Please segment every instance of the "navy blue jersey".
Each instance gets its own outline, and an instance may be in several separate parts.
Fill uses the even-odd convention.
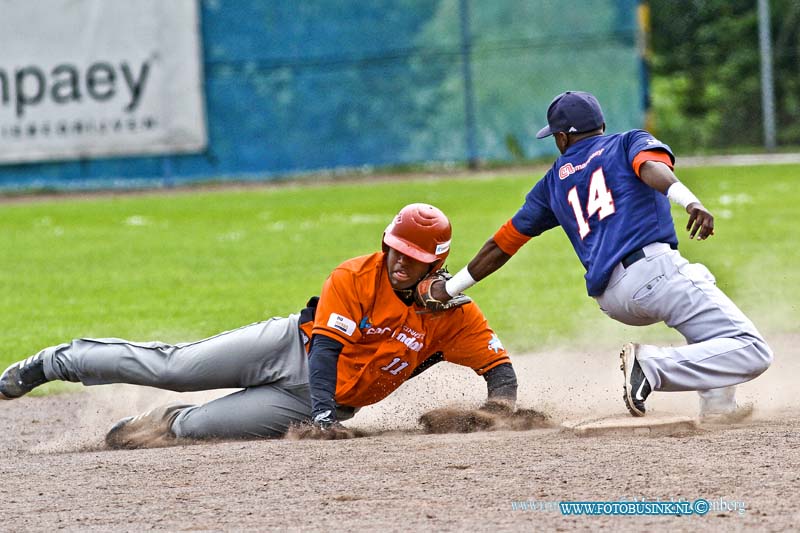
[[[667,152],[674,161],[674,157],[669,147],[644,130],[633,130],[621,134],[593,136],[579,141],[558,158],[553,166],[528,194],[524,204],[510,221],[520,233],[532,237],[559,225],[563,228],[587,272],[585,276],[588,294],[596,297],[603,293],[614,268],[626,255],[651,243],[664,242],[677,249],[677,239],[670,211],[670,203],[666,196],[642,182],[633,170],[633,160],[639,152],[656,149]]]

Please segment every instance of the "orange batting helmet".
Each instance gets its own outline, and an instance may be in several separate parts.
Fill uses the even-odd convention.
[[[449,253],[451,237],[451,225],[445,214],[440,210],[432,205],[421,203],[415,203],[403,207],[387,227],[383,236],[383,248],[385,252],[390,247],[412,258],[422,262],[432,264],[431,270],[435,270],[441,267]]]

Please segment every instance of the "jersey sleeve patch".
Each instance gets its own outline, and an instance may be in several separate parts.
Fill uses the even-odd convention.
[[[643,163],[647,161],[654,161],[661,162],[667,165],[671,169],[675,169],[669,154],[662,150],[646,150],[638,153],[634,159],[632,166],[637,176],[640,176],[640,168]]]
[[[514,226],[510,219],[504,224],[502,225],[494,235],[493,239],[500,249],[508,255],[513,255],[526,243],[531,239],[531,237],[520,233]]]
[[[352,320],[336,313],[331,313],[327,322],[327,326],[342,332],[351,337],[356,328],[356,323]]]

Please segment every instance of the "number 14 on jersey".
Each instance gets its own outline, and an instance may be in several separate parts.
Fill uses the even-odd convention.
[[[583,216],[583,210],[578,196],[577,186],[572,187],[567,194],[567,200],[573,210],[581,239],[585,238],[591,231],[588,220],[597,212],[599,221],[615,212],[614,200],[611,191],[607,188],[602,167],[592,173],[589,184],[589,190],[588,199],[586,207],[586,217]]]

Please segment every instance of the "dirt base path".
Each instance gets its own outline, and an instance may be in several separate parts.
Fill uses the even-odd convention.
[[[376,435],[347,441],[269,441],[227,442],[130,451],[104,450],[101,438],[115,420],[167,400],[167,393],[139,387],[111,386],[49,397],[28,397],[0,404],[0,447],[2,530],[25,531],[257,530],[404,531],[430,529],[442,531],[621,530],[671,529],[682,530],[788,530],[800,523],[800,406],[794,398],[800,364],[793,355],[800,339],[791,334],[780,340],[783,355],[764,376],[740,388],[739,400],[756,402],[754,419],[738,425],[704,428],[669,436],[576,436],[558,429],[438,435],[421,435],[415,419],[430,407],[456,402],[474,405],[485,392],[480,378],[454,367],[437,368],[404,386],[381,406],[364,410],[351,423]],[[607,359],[576,352],[553,355],[534,354],[515,358],[522,386],[521,404],[547,409],[557,420],[622,413],[617,372]],[[563,516],[554,501],[690,500],[707,499],[713,508],[704,516]],[[654,411],[689,415],[697,408],[694,393],[658,394],[648,404]],[[581,367],[579,377],[565,372],[565,361]]]

